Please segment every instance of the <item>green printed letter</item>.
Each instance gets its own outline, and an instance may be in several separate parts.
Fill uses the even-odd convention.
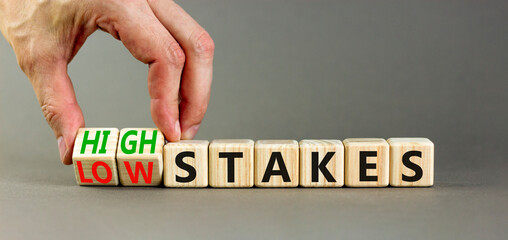
[[[123,153],[127,154],[131,154],[135,153],[136,149],[137,141],[135,140],[131,140],[130,139],[129,144],[131,148],[127,148],[126,145],[126,141],[129,136],[134,135],[132,136],[137,136],[137,131],[135,130],[128,130],[123,136],[121,142],[121,149]]]
[[[98,144],[100,136],[100,131],[97,131],[95,135],[95,139],[92,140],[88,139],[89,135],[89,131],[86,131],[85,130],[84,135],[81,148],[81,154],[84,154],[86,150],[86,145],[93,145],[92,152],[92,154],[96,154],[98,146]]]
[[[139,154],[143,154],[145,144],[150,144],[151,146],[150,154],[151,152],[151,154],[155,153],[156,142],[157,138],[157,130],[154,130],[152,135],[152,139],[146,139],[146,130],[143,130],[141,133],[140,145]]]
[[[107,152],[106,149],[106,148],[108,137],[109,136],[111,132],[108,130],[104,131],[103,130],[103,134],[104,138],[103,136],[102,146],[100,150],[99,151],[100,154],[105,154]]]

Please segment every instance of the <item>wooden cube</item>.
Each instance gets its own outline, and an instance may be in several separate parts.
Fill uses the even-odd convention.
[[[213,140],[209,146],[209,185],[213,187],[252,187],[254,184],[254,141],[247,139],[224,139],[222,140]]]
[[[117,151],[117,163],[120,183],[125,186],[156,186],[161,184],[163,171],[163,148],[165,140],[164,136],[160,130],[156,128],[125,128],[120,131],[120,136]]]
[[[164,185],[167,187],[207,187],[208,183],[208,148],[209,142],[202,140],[184,140],[177,142],[169,142],[164,147]]]
[[[72,158],[75,172],[76,180],[79,185],[118,185],[119,181],[115,156],[117,147],[119,130],[116,128],[79,128],[74,145]]]
[[[376,138],[351,138],[343,141],[345,149],[345,185],[349,187],[386,187],[389,182],[389,145],[384,139]]]
[[[299,182],[299,149],[298,142],[294,140],[258,140],[255,144],[255,185],[258,187],[297,187]]]
[[[388,142],[390,146],[390,185],[396,187],[427,187],[433,185],[434,177],[434,145],[428,138],[389,138]]]
[[[340,140],[302,140],[299,142],[300,156],[300,186],[307,187],[340,187],[344,185],[344,146]]]

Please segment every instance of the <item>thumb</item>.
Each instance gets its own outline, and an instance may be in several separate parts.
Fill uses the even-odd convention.
[[[45,118],[52,129],[57,139],[61,162],[67,165],[72,164],[72,151],[78,128],[84,127],[84,120],[82,112],[76,100],[75,94],[72,83],[67,73],[67,61],[61,61],[52,64],[47,67],[43,67],[44,71],[34,71],[30,74],[27,74],[31,81],[38,100]]]

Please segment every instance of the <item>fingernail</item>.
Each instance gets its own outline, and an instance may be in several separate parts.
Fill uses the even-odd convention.
[[[189,128],[183,133],[182,138],[182,139],[189,140],[193,139],[194,137],[197,133],[199,129],[200,125],[200,123]]]
[[[66,153],[67,149],[65,142],[63,138],[63,136],[61,136],[57,139],[58,145],[60,156],[61,161],[63,161]]]
[[[181,128],[179,120],[177,120],[175,124],[174,130],[176,134],[177,133],[178,135],[178,140],[182,139],[181,138]]]

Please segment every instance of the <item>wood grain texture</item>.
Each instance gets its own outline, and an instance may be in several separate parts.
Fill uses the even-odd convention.
[[[299,146],[297,141],[293,140],[258,140],[255,144],[255,185],[258,187],[297,187],[299,183]],[[279,153],[282,159],[278,159],[273,166],[273,170],[280,170],[279,161],[283,162],[287,170],[287,173],[289,177],[289,181],[285,181],[281,175],[271,175],[266,183],[262,181],[266,173],[271,158]]]
[[[340,140],[302,140],[299,142],[300,156],[300,185],[304,187],[340,187],[344,185],[344,146]],[[312,174],[313,176],[313,166],[318,170],[317,165],[323,161],[325,156],[330,153],[334,153],[325,165],[325,171],[329,172],[332,181],[329,182],[322,171],[317,171],[317,181],[313,181]],[[318,158],[316,164],[313,165],[313,153],[317,153]]]
[[[434,145],[428,138],[391,138],[387,140],[390,146],[390,185],[396,187],[428,187],[433,185],[434,181]],[[403,156],[407,153],[409,154],[414,153],[422,154],[419,156],[414,156],[408,157],[409,161],[418,166],[421,170],[421,178],[418,180],[414,179],[410,180],[409,179],[403,180],[403,175],[412,178],[417,177],[417,172],[407,166],[403,162]]]
[[[350,138],[343,141],[345,149],[345,185],[349,187],[384,187],[388,186],[389,180],[389,145],[384,139],[376,138]],[[375,164],[374,169],[366,168],[366,176],[376,176],[377,181],[361,179],[360,170],[361,172],[360,166],[361,162],[360,155],[361,152],[373,152],[378,156],[370,156],[366,157],[366,164]]]
[[[164,185],[167,187],[208,187],[208,148],[209,142],[204,140],[183,140],[178,142],[169,142],[164,147]],[[178,154],[183,152],[190,152],[194,154],[194,157],[184,157],[183,162],[195,169],[196,175],[192,181],[186,182],[177,182],[177,176],[184,178],[189,177],[189,172],[181,168],[177,165],[176,158]]]
[[[119,130],[116,128],[79,128],[74,145],[72,156],[76,180],[79,185],[118,185],[119,182],[116,161],[116,151],[117,147]],[[85,135],[87,135],[87,140],[84,140]]]
[[[163,149],[165,141],[164,136],[160,130],[156,128],[125,128],[120,130],[120,134],[117,151],[117,163],[120,183],[125,186],[156,186],[161,184],[163,173]],[[141,149],[141,144],[144,147]]]
[[[209,146],[209,185],[213,187],[252,187],[254,184],[254,141],[247,139],[223,139],[221,140],[213,140]],[[228,171],[232,171],[228,167],[228,159],[224,157],[220,157],[220,153],[233,153],[237,154],[239,153],[243,156],[235,158],[233,162],[234,166],[233,171],[234,175],[232,179],[234,181],[228,181]]]

